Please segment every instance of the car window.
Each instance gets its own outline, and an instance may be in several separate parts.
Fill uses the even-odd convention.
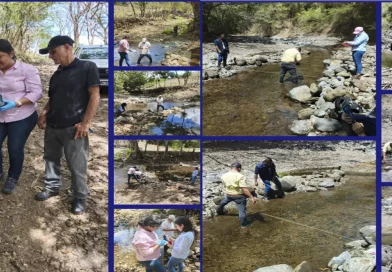
[[[100,48],[84,48],[79,56],[80,59],[108,59],[108,48],[104,47]]]

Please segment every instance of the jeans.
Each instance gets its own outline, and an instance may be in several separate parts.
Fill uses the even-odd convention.
[[[145,57],[147,57],[149,60],[151,64],[152,62],[152,58],[150,54],[140,54],[139,58],[138,59],[137,64],[140,64],[140,61]]]
[[[154,260],[150,261],[139,261],[139,263],[146,267],[146,272],[166,272],[166,270],[164,266],[163,266],[159,260]]]
[[[363,56],[365,53],[365,51],[353,51],[352,54],[353,60],[355,64],[356,70],[356,75],[360,75],[362,71],[362,65],[361,61]]]
[[[224,68],[227,64],[227,60],[228,54],[227,52],[220,52],[222,53],[218,53],[218,66],[219,68],[223,60],[223,66]]]
[[[122,65],[125,58],[125,61],[127,65],[127,66],[131,66],[130,61],[129,55],[125,52],[119,52],[120,57],[119,64],[120,68]]]
[[[267,197],[268,197],[268,194],[271,189],[271,182],[270,180],[263,180],[264,185],[265,183],[264,196]],[[274,182],[278,189],[281,190],[282,190],[282,186],[279,180],[280,179],[275,178],[271,181],[273,182]]]
[[[239,211],[239,217],[241,225],[243,225],[246,221],[246,201],[247,199],[245,195],[241,195],[235,196],[226,195],[226,196],[221,202],[216,211],[217,211],[218,214],[223,214],[224,211],[223,210],[226,205],[233,201],[236,203],[238,211]]]
[[[176,266],[178,265],[178,272],[183,272],[184,268],[184,261],[183,259],[179,259],[174,257],[170,257],[169,261],[168,262],[167,267],[169,272],[176,272],[175,267]]]
[[[45,167],[45,189],[52,192],[59,192],[60,188],[62,184],[61,179],[61,159],[64,152],[66,160],[71,174],[71,188],[74,198],[81,199],[86,199],[88,194],[87,179],[87,168],[89,149],[89,141],[88,137],[79,138],[75,140],[74,137],[76,130],[75,126],[58,129],[52,128],[47,125],[45,130],[44,143],[44,158],[46,162]]]
[[[192,176],[191,179],[191,185],[194,185],[196,180],[197,176]]]
[[[289,63],[283,62],[281,63],[280,78],[280,82],[283,83],[284,79],[285,76],[287,72],[289,72],[292,78],[292,80],[294,84],[298,84],[298,78],[296,72],[296,65],[293,63]]]
[[[157,111],[159,111],[160,106],[162,109],[163,110],[164,110],[164,106],[163,105],[159,105],[158,103],[157,107]]]
[[[0,169],[3,174],[3,160],[2,155],[1,148],[6,137],[8,136],[7,141],[7,145],[9,157],[9,164],[8,177],[18,180],[21,174],[23,168],[24,156],[24,147],[27,140],[32,131],[37,124],[38,116],[37,112],[33,112],[29,117],[18,121],[6,123],[0,123]]]

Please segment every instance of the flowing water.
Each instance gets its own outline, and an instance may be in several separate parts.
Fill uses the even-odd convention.
[[[268,202],[260,201],[254,205],[248,204],[248,215],[255,222],[249,227],[244,229],[239,227],[238,213],[236,210],[230,211],[228,215],[206,220],[203,223],[203,270],[211,272],[234,272],[238,271],[249,272],[261,267],[279,264],[287,264],[295,267],[303,261],[309,261],[319,268],[325,268],[332,257],[337,256],[343,252],[343,245],[351,241],[351,239],[342,238],[319,231],[270,217],[267,214],[293,221],[354,239],[360,239],[359,229],[367,225],[375,225],[375,178],[371,176],[351,176],[347,183],[333,190],[293,194],[289,195],[282,199],[276,199]]]
[[[260,135],[289,135],[288,127],[297,117],[298,111],[304,107],[300,104],[289,99],[288,95],[289,91],[296,86],[289,79],[289,73],[286,76],[284,85],[279,83],[279,78],[280,64],[268,64],[261,67],[251,68],[227,79],[220,79],[203,82],[203,133],[206,135],[251,135],[255,136]],[[309,85],[321,77],[324,69],[323,60],[330,57],[330,53],[327,49],[309,48],[305,48],[311,52],[311,54],[302,58],[301,65],[297,67],[297,73],[300,79],[300,85]]]

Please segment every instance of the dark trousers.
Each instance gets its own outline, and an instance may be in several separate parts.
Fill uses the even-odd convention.
[[[263,196],[268,197],[268,194],[271,189],[271,180],[263,180],[263,182],[265,185],[264,193],[265,195]],[[279,189],[277,190],[282,190],[282,186],[281,183],[278,178],[272,178],[272,182],[274,182],[276,186]]]
[[[167,251],[169,248],[166,244],[164,247],[164,256],[167,256]],[[163,235],[163,239],[169,242],[169,238],[165,235]]]
[[[224,213],[224,207],[231,202],[235,202],[237,206],[237,208],[239,212],[239,218],[241,225],[245,225],[244,224],[246,221],[246,205],[247,199],[245,195],[234,196],[226,195],[226,196],[221,202],[216,211],[220,215]]]
[[[9,165],[8,176],[17,180],[21,174],[23,168],[24,156],[24,147],[27,140],[32,131],[37,124],[38,116],[37,112],[34,112],[28,117],[22,120],[6,123],[0,123],[0,169],[3,174],[3,161],[1,149],[3,142],[8,135],[7,145],[9,156]]]
[[[220,53],[218,53],[218,66],[219,68],[223,60],[223,66],[224,68],[227,64],[227,61],[228,53],[224,51]]]
[[[139,58],[138,59],[137,64],[140,64],[140,61],[145,57],[147,57],[149,60],[151,64],[152,62],[152,58],[150,54],[140,54]]]
[[[159,105],[158,103],[157,108],[157,112],[161,106],[162,110],[164,110],[164,106],[163,105]]]
[[[285,76],[287,72],[289,72],[292,78],[292,80],[294,84],[298,84],[298,78],[296,72],[296,65],[293,63],[289,63],[283,62],[281,63],[280,78],[280,82],[283,83],[284,79]]]
[[[119,64],[120,68],[122,66],[124,59],[126,62],[127,66],[131,66],[130,61],[129,55],[125,52],[119,52],[120,57]]]
[[[137,175],[133,174],[128,174],[128,183],[130,183],[130,179],[133,178],[138,182],[140,182],[138,178],[139,178]]]

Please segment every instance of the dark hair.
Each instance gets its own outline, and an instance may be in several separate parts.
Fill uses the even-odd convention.
[[[264,164],[269,165],[274,165],[272,158],[268,157],[266,157],[266,158],[263,162]]]
[[[392,147],[392,141],[390,144],[390,147]]]
[[[130,36],[129,35],[125,35],[124,38],[125,39],[130,38]]]
[[[196,170],[198,170],[198,167],[195,167]]]
[[[138,225],[142,227],[155,227],[160,226],[160,223],[153,218],[152,216],[149,216],[145,218],[145,219],[138,222]]]
[[[182,231],[183,232],[185,232],[194,231],[193,226],[191,222],[188,217],[181,216],[176,219],[174,223],[177,225],[184,225],[184,227]]]
[[[124,107],[128,104],[126,103],[122,103],[121,106]]]
[[[300,53],[301,51],[301,47],[297,47],[297,49]]]
[[[4,39],[0,39],[0,51],[8,54],[12,54],[10,53],[14,51],[14,50],[11,44],[8,40]],[[11,58],[14,60],[16,60],[16,57],[14,52],[14,56]]]

